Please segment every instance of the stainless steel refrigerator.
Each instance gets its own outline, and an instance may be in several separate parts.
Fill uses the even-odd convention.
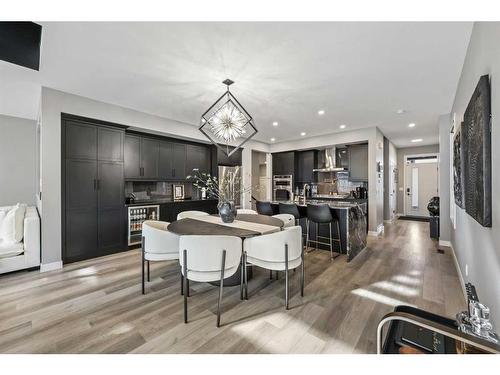
[[[225,166],[218,166],[219,186],[220,191],[223,184],[225,190],[226,196],[230,199],[234,201],[236,208],[241,208],[240,183],[241,185],[241,167]]]

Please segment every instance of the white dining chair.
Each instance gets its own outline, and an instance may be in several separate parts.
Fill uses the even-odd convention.
[[[293,215],[289,214],[276,214],[278,215],[273,215],[274,218],[277,218],[283,221],[285,229],[286,228],[295,226],[295,218]]]
[[[294,269],[301,266],[300,278],[301,296],[304,296],[304,254],[302,244],[302,231],[300,226],[294,226],[282,231],[270,234],[244,239],[243,248],[244,279],[245,278],[244,284],[245,296],[248,296],[247,265],[253,265],[270,270],[281,271],[285,271],[285,307],[288,311],[289,305],[289,270]]]
[[[205,216],[210,215],[206,212],[202,211],[190,210],[192,211],[186,211],[180,212],[177,216],[177,220],[180,220],[186,218],[190,218],[198,216]]]
[[[147,281],[150,282],[150,261],[165,261],[177,259],[179,258],[179,236],[168,231],[169,222],[148,220],[143,222],[142,231],[142,294],[145,294],[145,264],[147,261]]]
[[[258,214],[255,210],[249,209],[237,209],[237,214],[253,214],[257,215]]]
[[[222,300],[224,279],[232,276],[236,273],[241,262],[242,250],[242,241],[240,237],[212,235],[210,236],[192,235],[180,237],[179,248],[179,255],[181,267],[181,271],[184,278],[184,290],[188,290],[188,281],[203,282],[219,282],[219,293],[217,305],[217,327],[220,327],[220,315]],[[188,323],[188,318],[187,301],[188,293],[184,293],[184,322]],[[243,283],[243,277],[240,282]]]

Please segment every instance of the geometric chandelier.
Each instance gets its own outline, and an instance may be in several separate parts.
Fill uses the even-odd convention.
[[[201,123],[199,130],[216,146],[228,157],[234,153],[240,148],[258,132],[254,124],[252,117],[238,101],[230,91],[229,86],[234,83],[231,79],[227,79],[222,82],[228,87],[226,91],[201,117]]]

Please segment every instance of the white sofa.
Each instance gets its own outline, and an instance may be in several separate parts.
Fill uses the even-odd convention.
[[[36,207],[32,206],[27,206],[24,219],[23,238],[21,242],[12,244],[8,244],[0,239],[0,274],[29,268],[38,267],[40,264],[40,219]],[[12,207],[0,207],[0,210],[8,210]]]

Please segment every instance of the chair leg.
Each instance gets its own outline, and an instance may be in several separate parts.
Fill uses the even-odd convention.
[[[307,251],[309,243],[309,221],[310,220],[306,219],[306,240],[305,247],[306,251]]]
[[[226,250],[223,250],[222,256],[221,269],[221,276],[220,280],[219,293],[217,309],[217,327],[220,327],[220,309],[222,301],[223,292],[224,272],[225,268]]]
[[[148,259],[147,264],[147,281],[150,282],[150,262]]]
[[[316,223],[316,236],[315,249],[318,250],[319,234],[319,223]]]
[[[332,230],[332,226],[330,221],[329,226],[329,244],[331,255],[331,259],[333,262],[333,244],[332,237],[333,239]]]
[[[289,308],[289,279],[288,260],[288,244],[285,244],[285,307],[287,311]]]
[[[141,260],[142,278],[142,293],[144,296],[145,292],[145,254],[144,250],[145,238],[146,237],[142,236],[142,241],[141,256]]]
[[[302,259],[300,280],[301,286],[301,297],[305,296],[304,295],[304,291],[305,273],[304,255],[304,251],[302,251],[301,257]]]
[[[243,300],[244,298],[244,266],[245,268],[244,261],[244,256],[242,252],[241,264],[240,267],[241,267],[240,278],[240,300]]]
[[[244,259],[244,273],[245,291],[245,299],[248,300],[248,277],[247,258],[246,251],[243,255]]]
[[[272,270],[270,270],[270,280],[272,280],[273,279]]]
[[[187,264],[187,249],[183,250],[183,260],[184,288],[184,323],[188,323],[187,299],[188,295],[188,285]]]
[[[340,228],[339,222],[338,220],[336,224],[337,226],[337,230],[339,241],[339,249],[340,249],[339,253],[342,253],[342,243],[341,239]]]
[[[184,293],[184,280],[182,272],[182,269],[181,272],[181,295],[185,294]]]
[[[190,283],[188,278],[186,282],[187,287],[186,289],[187,297],[190,297]]]
[[[275,271],[275,279],[278,280],[279,278],[279,271]]]

